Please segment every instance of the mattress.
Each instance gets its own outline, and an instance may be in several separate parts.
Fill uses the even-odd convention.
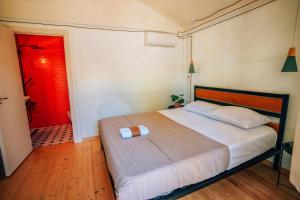
[[[168,118],[161,114],[155,112],[151,113],[147,113],[116,117],[100,120],[99,124],[101,139],[105,152],[108,168],[114,182],[116,196],[118,200],[136,200],[153,198],[172,191],[178,188],[205,180],[217,175],[226,170],[229,164],[229,150],[227,146],[209,138]],[[120,137],[119,128],[131,126],[139,124],[142,124],[148,127],[150,131],[149,135],[123,139]]]
[[[184,110],[182,107],[177,109],[173,109],[158,111],[163,115],[177,122],[178,123],[206,136],[227,146],[228,146],[230,153],[230,159],[228,169],[230,169],[239,165],[261,154],[275,146],[277,138],[277,134],[274,129],[267,126],[263,126],[251,129],[242,129],[232,125],[211,119],[205,116]]]

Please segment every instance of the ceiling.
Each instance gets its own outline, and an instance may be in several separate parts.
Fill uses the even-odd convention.
[[[141,0],[147,5],[155,10],[170,20],[177,24],[182,28],[184,35],[192,34],[197,29],[201,30],[205,28],[209,27],[240,15],[273,2],[276,0]]]
[[[140,0],[149,6],[174,22],[183,27],[189,26],[195,22],[194,20],[202,18],[207,16],[215,12],[220,9],[221,9],[238,1],[236,0]]]

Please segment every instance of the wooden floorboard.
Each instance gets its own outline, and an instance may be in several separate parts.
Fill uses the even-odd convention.
[[[12,176],[0,181],[0,199],[7,200],[58,200],[60,199],[73,200],[81,199],[86,200],[107,200],[114,199],[112,188],[105,161],[104,155],[100,148],[100,143],[98,139],[83,142],[79,144],[69,143],[55,145],[48,147],[42,147],[34,150],[31,154],[15,172]],[[182,200],[258,200],[287,200],[300,199],[300,194],[284,186],[276,187],[276,172],[272,170],[270,165],[261,163],[218,182],[210,186],[182,198]],[[287,172],[284,172],[281,181],[285,185],[289,184]]]

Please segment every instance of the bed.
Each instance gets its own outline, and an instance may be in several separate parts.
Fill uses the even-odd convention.
[[[226,89],[199,86],[195,86],[194,95],[195,101],[199,100],[220,105],[232,105],[250,108],[262,114],[280,119],[267,125],[249,129],[243,129],[186,110],[182,108],[154,112],[108,118],[99,121],[99,125],[102,149],[104,150],[108,168],[112,178],[117,199],[176,199],[206,186],[275,155],[273,169],[278,168],[278,157],[283,138],[288,104],[289,95]],[[119,128],[125,127],[142,124],[150,128],[150,135],[126,139],[121,139],[118,132]]]

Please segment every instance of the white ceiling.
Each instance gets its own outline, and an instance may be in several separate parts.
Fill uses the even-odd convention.
[[[168,18],[172,21],[183,27],[189,26],[195,22],[194,20],[205,17],[215,12],[220,9],[237,2],[237,0],[141,0],[146,4],[151,7],[158,12]]]

